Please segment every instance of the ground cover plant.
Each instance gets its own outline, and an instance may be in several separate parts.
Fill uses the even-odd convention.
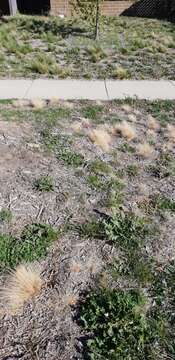
[[[8,19],[0,25],[0,76],[11,77],[38,77],[65,78],[69,77],[76,78],[89,78],[138,79],[147,79],[151,78],[156,79],[162,78],[169,79],[174,79],[175,68],[174,55],[175,32],[174,25],[169,22],[149,19],[129,18],[125,17],[103,18],[101,22],[99,40],[94,40],[91,27],[88,23],[80,21],[76,19],[63,19],[51,17],[42,17],[20,16],[18,16]]]
[[[121,359],[156,360],[173,359],[175,355],[174,333],[175,294],[174,281],[175,271],[174,220],[175,136],[175,101],[147,101],[131,100],[106,102],[43,100],[28,100],[0,101],[0,108],[0,290],[0,359],[19,358],[23,360],[40,359],[101,359],[110,360]]]

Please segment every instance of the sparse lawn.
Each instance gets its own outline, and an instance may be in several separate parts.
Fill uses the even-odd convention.
[[[57,359],[130,360],[159,360],[174,359],[175,355],[175,285],[175,252],[174,235],[175,199],[174,194],[175,172],[175,101],[157,101],[153,102],[133,100],[105,102],[76,101],[66,102],[44,101],[40,109],[27,101],[0,101],[0,167],[0,287],[9,285],[6,275],[18,265],[26,262],[30,264],[28,272],[22,267],[17,271],[18,291],[15,298],[11,295],[15,288],[11,282],[10,301],[17,309],[20,296],[23,309],[21,313],[11,316],[7,316],[3,299],[0,295],[0,329],[3,329],[0,338],[0,358],[5,359],[12,358],[53,360]],[[32,274],[37,264],[40,268],[41,279]],[[24,295],[21,289],[28,282],[27,275],[30,281],[28,293]],[[37,294],[33,299],[29,294]],[[37,281],[34,287],[33,280]]]
[[[8,19],[7,23],[2,23],[0,27],[0,76],[9,77],[38,77],[65,78],[69,77],[76,78],[89,78],[140,79],[157,79],[162,78],[171,79],[175,79],[175,62],[174,58],[175,38],[175,30],[174,25],[168,22],[155,20],[134,18],[119,17],[113,18],[104,18],[101,25],[100,41],[94,41],[91,36],[91,30],[88,25],[71,19],[65,20],[52,17],[45,18],[41,17],[17,16],[18,17]]]

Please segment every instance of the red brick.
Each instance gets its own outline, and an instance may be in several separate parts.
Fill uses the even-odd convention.
[[[131,0],[118,0],[114,1],[104,1],[101,6],[102,6],[102,13],[105,15],[113,16],[114,15],[119,15],[126,9],[130,7],[133,3],[133,1]],[[63,14],[66,16],[72,15],[71,14],[71,10],[70,1],[68,0],[51,0],[51,11],[52,15],[56,15]]]

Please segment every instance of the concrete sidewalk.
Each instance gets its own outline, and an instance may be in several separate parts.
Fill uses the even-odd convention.
[[[101,100],[124,99],[127,97],[133,98],[154,100],[159,99],[165,100],[166,99],[175,99],[175,81],[162,80],[158,81],[153,81],[143,80],[139,81],[135,80],[122,80],[124,81],[115,80],[46,80],[41,79],[35,80],[30,80],[0,80],[0,99],[27,99],[38,98],[49,99],[55,97],[65,100],[74,99]]]

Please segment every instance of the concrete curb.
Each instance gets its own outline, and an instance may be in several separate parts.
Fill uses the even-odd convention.
[[[164,100],[175,100],[175,82],[166,80],[121,80],[66,80],[58,80],[42,79],[30,80],[32,79],[18,80],[14,80],[0,80],[0,99],[30,99],[37,98],[50,99],[54,97],[64,100],[78,99],[95,100],[103,100],[105,101],[115,99],[125,99],[126,97],[153,100],[159,99]]]

